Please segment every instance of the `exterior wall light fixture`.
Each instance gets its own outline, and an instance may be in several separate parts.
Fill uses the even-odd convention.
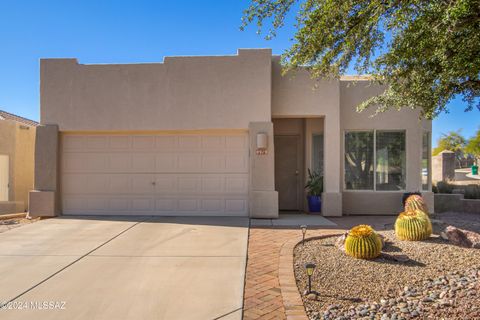
[[[265,133],[258,133],[256,137],[256,155],[264,155],[268,154],[268,135]]]

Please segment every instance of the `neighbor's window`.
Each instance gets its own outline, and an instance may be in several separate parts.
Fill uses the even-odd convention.
[[[422,190],[427,191],[429,191],[429,176],[430,158],[431,160],[430,153],[430,132],[427,131],[423,133],[422,142],[422,169],[421,173],[422,185]]]
[[[372,190],[374,186],[374,177],[373,173],[374,159],[374,150],[373,146],[374,142],[374,131],[358,131],[356,132],[345,132],[345,186],[347,190]]]
[[[313,134],[312,137],[312,168],[314,172],[319,172],[322,176],[323,174],[323,142],[323,134]]]
[[[405,132],[401,131],[376,131],[376,190],[404,190],[405,188],[406,165],[405,148]]]

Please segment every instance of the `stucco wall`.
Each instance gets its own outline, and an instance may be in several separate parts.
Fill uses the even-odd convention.
[[[15,162],[15,174],[14,178],[15,184],[15,200],[23,202],[24,206],[21,211],[28,210],[28,197],[29,191],[33,189],[34,165],[35,135],[36,128],[17,124],[16,129],[16,139]]]
[[[324,141],[324,182],[323,213],[329,216],[342,215],[340,181],[339,177],[340,171],[340,89],[338,80],[323,80],[315,81],[311,79],[310,75],[307,71],[302,69],[290,74],[282,75],[279,57],[274,57],[272,61],[272,117],[277,118],[293,118],[297,117],[312,118],[324,117],[324,123],[323,131],[326,138]]]
[[[107,130],[144,130],[247,129],[250,121],[271,121],[271,49],[256,50],[240,49],[238,55],[226,56],[182,57],[166,57],[163,63],[133,64],[85,65],[80,64],[74,59],[41,59],[41,124],[58,124],[60,131]]]
[[[317,130],[321,129],[324,133],[324,156],[325,186],[324,207],[329,211],[341,212],[345,214],[396,214],[400,208],[399,202],[404,191],[391,192],[355,191],[344,191],[343,143],[344,131],[349,130],[381,129],[388,130],[406,130],[406,191],[416,191],[421,190],[421,175],[422,135],[425,130],[431,132],[431,121],[419,120],[419,111],[408,109],[387,111],[372,118],[374,110],[370,110],[360,113],[356,112],[356,106],[370,97],[382,92],[383,88],[364,80],[343,78],[339,80],[325,80],[313,81],[306,70],[301,70],[293,74],[282,75],[278,58],[274,57],[272,67],[272,117],[277,118],[301,117],[307,118],[306,135],[306,165],[311,159],[309,124],[317,117],[323,118],[323,123]],[[383,199],[382,205],[376,203]],[[372,201],[373,197],[379,201]]]
[[[3,213],[23,212],[28,209],[28,193],[33,188],[34,154],[35,127],[26,126],[10,120],[0,120],[0,154],[4,154],[9,156],[9,201],[15,204],[7,204],[8,210],[2,210]]]
[[[15,148],[16,130],[16,126],[15,122],[7,120],[0,120],[0,154],[7,155],[9,156],[9,201],[14,201],[15,197],[14,165],[15,161]]]
[[[340,81],[340,90],[341,129],[342,133],[341,183],[344,193],[343,200],[344,214],[395,214],[398,202],[404,192],[420,191],[422,186],[421,175],[422,136],[424,131],[431,131],[431,121],[420,119],[418,110],[404,108],[399,111],[391,110],[371,117],[376,109],[373,108],[360,113],[356,111],[356,106],[368,98],[382,92],[382,87],[371,85],[370,81],[362,80],[357,82],[349,81]],[[395,192],[351,191],[344,190],[344,161],[343,157],[344,147],[344,132],[350,130],[374,130],[405,130],[406,134],[406,190]],[[379,200],[385,202],[380,205]],[[386,205],[387,201],[392,205]],[[372,199],[368,201],[363,199]]]

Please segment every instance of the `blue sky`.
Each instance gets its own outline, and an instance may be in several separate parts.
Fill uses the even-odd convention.
[[[0,0],[0,109],[37,120],[39,116],[39,59],[46,57],[77,57],[81,63],[109,63],[154,62],[161,61],[164,56],[183,55],[211,55],[234,54],[238,48],[272,48],[274,53],[280,54],[289,46],[293,31],[292,25],[284,27],[275,39],[268,41],[257,35],[253,26],[243,32],[239,31],[243,9],[248,5],[248,1],[207,0],[203,1],[194,0],[172,1],[129,1],[119,0],[115,1],[95,0],[70,1],[66,0],[49,1]],[[435,142],[441,133],[462,128],[462,133],[468,137],[474,134],[475,130],[480,127],[480,112],[476,110],[469,113],[463,113],[464,105],[460,99],[451,103],[451,113],[443,115],[434,121],[433,138]]]

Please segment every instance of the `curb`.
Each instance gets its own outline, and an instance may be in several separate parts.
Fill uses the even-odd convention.
[[[285,311],[286,320],[307,320],[309,319],[306,313],[304,305],[296,283],[294,271],[294,259],[293,255],[295,247],[302,242],[302,238],[293,238],[283,244],[280,251],[278,276],[279,280],[282,298]],[[314,240],[341,235],[340,233],[333,233],[331,234],[327,234],[309,237],[304,240],[306,241]]]
[[[8,214],[0,215],[0,220],[4,220],[18,218],[26,218],[27,214],[28,213],[15,213],[13,214]]]

